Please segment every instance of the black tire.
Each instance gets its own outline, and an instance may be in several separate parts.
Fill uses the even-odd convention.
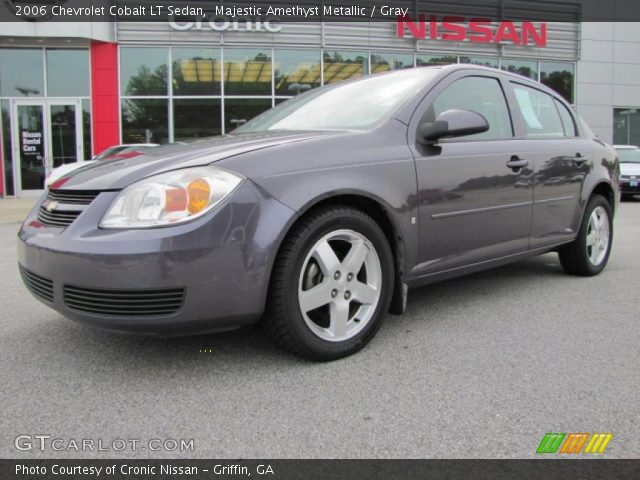
[[[372,339],[379,329],[389,308],[393,290],[394,274],[394,264],[393,255],[385,234],[377,223],[362,211],[346,206],[328,206],[312,211],[299,221],[288,235],[283,244],[278,255],[273,269],[264,324],[269,335],[278,346],[305,358],[317,361],[331,361],[350,355],[360,350]],[[367,239],[376,251],[381,273],[381,283],[377,305],[370,308],[374,313],[364,325],[357,335],[343,341],[328,341],[315,334],[307,324],[300,307],[298,296],[302,271],[315,244],[332,233],[345,230],[353,231]]]
[[[585,210],[578,235],[574,242],[560,249],[558,253],[560,262],[563,269],[569,274],[588,277],[597,275],[606,267],[610,254],[613,241],[613,220],[610,203],[603,196],[596,194],[591,197]],[[604,210],[608,218],[609,226],[609,239],[604,258],[597,266],[590,261],[587,246],[587,236],[589,233],[589,220],[594,211],[600,207]]]

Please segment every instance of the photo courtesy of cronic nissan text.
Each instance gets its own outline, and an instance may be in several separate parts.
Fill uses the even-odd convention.
[[[352,480],[635,480],[640,478],[640,6],[635,0],[311,0],[305,2],[262,0],[0,0],[0,480]]]

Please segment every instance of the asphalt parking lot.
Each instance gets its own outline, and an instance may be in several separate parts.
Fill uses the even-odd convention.
[[[605,458],[640,458],[640,304],[640,200],[623,202],[617,217],[614,248],[608,268],[599,277],[588,279],[565,276],[554,254],[410,292],[408,315],[390,318],[369,347],[353,357],[327,364],[312,364],[276,350],[257,327],[211,336],[171,339],[124,337],[93,331],[67,320],[33,300],[20,282],[15,256],[17,223],[0,224],[0,406],[0,458],[67,458],[255,458],[374,458],[383,457],[436,458],[440,457],[491,458],[535,457],[535,449],[546,432],[613,432]],[[138,452],[17,451],[13,440],[20,435],[46,434],[65,439],[104,439],[195,439],[193,452]]]

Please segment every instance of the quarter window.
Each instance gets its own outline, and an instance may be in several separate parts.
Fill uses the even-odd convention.
[[[573,117],[567,108],[563,104],[558,101],[554,99],[557,108],[561,118],[565,133],[565,137],[576,137],[577,135],[576,129]]]
[[[481,114],[487,119],[490,128],[487,132],[460,138],[458,139],[486,140],[501,139],[513,137],[513,130],[509,112],[504,94],[498,80],[494,78],[482,77],[467,77],[456,81],[445,90],[431,105],[423,117],[423,121],[433,121],[442,113],[450,109],[469,110]]]
[[[565,137],[565,132],[564,127],[557,109],[551,96],[538,90],[521,85],[513,85],[514,92],[521,113],[525,121],[527,137]]]

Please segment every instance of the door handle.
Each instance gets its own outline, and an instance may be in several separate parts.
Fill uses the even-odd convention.
[[[587,157],[583,157],[580,153],[578,153],[573,157],[572,158],[573,162],[579,167],[581,166],[588,161],[588,158]]]
[[[527,166],[529,162],[525,159],[521,159],[517,156],[512,156],[510,160],[506,163],[506,166],[511,169],[515,172],[522,169]]]

